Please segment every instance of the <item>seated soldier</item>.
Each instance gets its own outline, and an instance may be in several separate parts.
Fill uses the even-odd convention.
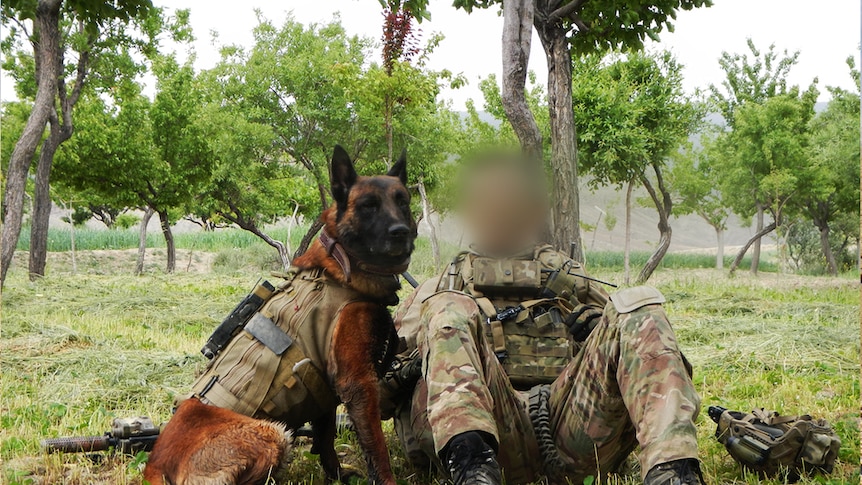
[[[582,265],[546,245],[536,244],[545,229],[547,206],[543,174],[537,165],[499,155],[472,164],[464,177],[460,213],[473,238],[472,250],[459,255],[438,278],[430,279],[405,300],[395,317],[400,336],[408,343],[403,366],[388,375],[382,387],[389,390],[393,398],[383,402],[384,414],[394,415],[396,431],[411,462],[419,468],[435,465],[449,475],[455,485],[478,484],[528,483],[546,475],[550,483],[581,483],[589,475],[602,479],[617,470],[638,444],[644,482],[649,485],[704,484],[698,460],[695,423],[700,401],[691,380],[690,367],[678,348],[673,331],[661,305],[664,300],[659,291],[645,287],[626,289],[608,296],[601,284],[585,275]]]

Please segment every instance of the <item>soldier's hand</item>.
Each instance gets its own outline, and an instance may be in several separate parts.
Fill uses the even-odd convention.
[[[396,372],[397,378],[403,388],[412,390],[418,380],[422,375],[422,358],[419,356],[415,356],[403,365]]]
[[[602,311],[596,308],[582,304],[576,307],[567,319],[566,324],[575,341],[580,342],[585,340],[598,323],[602,315]]]
[[[422,375],[422,359],[416,350],[409,357],[395,361],[390,371],[386,373],[384,380],[392,390],[398,393],[411,393],[417,381]]]

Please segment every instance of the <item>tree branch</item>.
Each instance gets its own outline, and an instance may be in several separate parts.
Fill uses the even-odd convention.
[[[580,17],[574,14],[573,13],[570,17],[571,21],[577,26],[579,31],[582,32],[586,32],[590,30],[590,29],[583,21]]]
[[[91,36],[88,40],[87,48],[79,54],[75,83],[71,94],[68,101],[70,112],[77,102],[83,88],[88,71],[89,63],[90,53],[95,42],[95,38]],[[85,29],[82,22],[79,27],[81,30]]]
[[[550,13],[547,20],[551,23],[570,16],[584,4],[587,0],[573,0]],[[580,25],[578,25],[579,29],[583,30]],[[582,20],[580,24],[583,24]]]
[[[36,51],[37,44],[35,40],[27,29],[23,23],[13,16],[10,16],[11,20],[23,31],[28,41]]]

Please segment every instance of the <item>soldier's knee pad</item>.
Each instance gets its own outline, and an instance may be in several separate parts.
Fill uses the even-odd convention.
[[[621,290],[611,294],[610,299],[618,313],[622,315],[633,312],[647,305],[661,304],[666,301],[665,297],[657,289],[647,286],[639,286]]]

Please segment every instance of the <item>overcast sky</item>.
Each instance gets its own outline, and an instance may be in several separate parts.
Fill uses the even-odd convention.
[[[799,62],[790,75],[790,83],[806,85],[818,76],[822,100],[828,100],[827,85],[851,88],[852,82],[844,61],[851,54],[859,58],[860,26],[860,5],[858,0],[822,0],[815,2],[796,0],[714,0],[714,7],[679,12],[674,33],[663,32],[660,44],[650,43],[648,49],[670,49],[685,67],[685,86],[689,92],[721,81],[722,73],[717,62],[722,52],[746,52],[746,38],[751,37],[760,48],[775,43],[779,50],[801,51]],[[278,25],[290,12],[301,23],[328,22],[338,13],[347,31],[380,41],[382,20],[381,9],[376,0],[285,0],[248,0],[240,2],[220,0],[155,0],[155,4],[173,8],[189,8],[195,35],[196,68],[203,69],[211,67],[219,60],[211,32],[218,32],[218,44],[251,45],[251,31],[256,23],[255,7]],[[501,70],[500,42],[502,21],[496,10],[476,11],[469,15],[451,6],[451,0],[431,0],[432,19],[420,26],[425,38],[432,32],[441,32],[446,38],[431,56],[430,67],[464,74],[469,82],[468,87],[442,92],[443,97],[452,100],[454,109],[463,109],[466,99],[474,98],[481,108],[481,95],[478,90],[478,80]],[[546,64],[539,41],[534,36],[530,67],[544,84]],[[3,100],[15,97],[8,80],[4,76],[0,92]]]

